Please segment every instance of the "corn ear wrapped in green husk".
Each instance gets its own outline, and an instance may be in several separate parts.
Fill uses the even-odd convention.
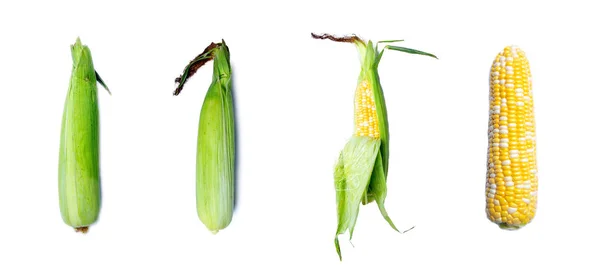
[[[75,44],[71,45],[71,51],[73,63],[69,87],[63,113],[59,155],[59,201],[62,218],[64,222],[78,231],[85,233],[90,225],[96,222],[99,215],[101,204],[99,153],[99,116],[97,96],[97,83],[101,84],[108,90],[94,68],[90,49],[77,38]]]
[[[180,77],[176,79],[179,84],[174,94],[178,95],[186,82],[198,69],[208,61],[213,60],[213,75],[212,82],[207,92],[201,109],[198,132],[197,143],[196,174],[196,199],[197,213],[200,219],[209,230],[214,233],[226,228],[232,220],[234,204],[235,147],[234,112],[232,99],[231,78],[231,71],[229,57],[229,50],[224,41],[217,43],[212,43],[202,53],[189,63]]]
[[[349,230],[349,238],[351,241],[358,214],[360,204],[367,205],[375,200],[383,217],[394,230],[398,230],[387,213],[384,204],[387,193],[387,188],[386,184],[389,164],[389,134],[386,104],[377,69],[384,51],[378,51],[378,43],[385,43],[398,42],[403,40],[381,41],[376,44],[370,41],[366,42],[355,36],[338,37],[327,34],[320,35],[312,34],[314,39],[327,39],[338,42],[345,42],[354,44],[357,48],[361,58],[361,69],[355,94],[355,129],[354,133],[341,152],[335,167],[334,176],[336,193],[338,226],[336,232],[334,243],[340,260],[342,259],[338,236]],[[414,54],[425,55],[438,58],[431,54],[408,48],[388,45],[383,48]]]

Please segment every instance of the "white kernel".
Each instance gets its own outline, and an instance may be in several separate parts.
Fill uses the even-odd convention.
[[[494,221],[497,223],[502,223],[502,219],[500,218],[498,218]]]
[[[527,204],[531,203],[530,202],[530,200],[526,198],[521,199]]]
[[[502,121],[506,121],[509,119],[505,116],[500,116],[499,120]]]
[[[500,141],[502,143],[508,143],[509,141],[509,139],[507,138],[501,138]]]
[[[494,200],[494,205],[500,205],[500,204],[499,200],[494,199],[496,200]]]
[[[507,70],[506,73],[507,75],[511,75],[514,74],[513,70]]]
[[[487,194],[488,198],[494,198],[494,194],[490,193]]]
[[[513,67],[511,66],[506,65],[508,66],[505,67],[507,71],[509,70],[513,70]]]
[[[506,61],[513,61],[513,58],[512,57],[508,57],[507,56]]]
[[[499,62],[505,62],[506,59],[505,56],[500,56],[499,60],[501,61]]]
[[[532,196],[537,196],[537,191],[534,191],[529,194]]]
[[[500,106],[496,105],[492,107],[494,110],[499,110],[500,108]]]
[[[500,132],[500,134],[508,134],[508,130],[506,129],[501,129]]]
[[[499,133],[499,129],[495,129],[494,128],[493,133]]]
[[[519,138],[520,141],[526,141],[526,138],[524,137]]]
[[[492,76],[497,77],[501,74],[497,71],[494,72],[492,72]]]
[[[494,147],[497,147],[501,144],[497,143],[492,143],[493,148]]]
[[[517,210],[517,208],[509,207],[508,209],[508,213],[511,214],[515,213]]]
[[[495,178],[496,175],[493,173],[491,174],[490,175],[491,178]],[[491,164],[493,168],[493,163],[491,163]]]
[[[515,123],[509,123],[508,126],[511,127],[515,127],[518,125]]]
[[[523,97],[523,93],[516,93],[515,95],[518,97]]]
[[[500,82],[501,85],[504,85],[505,83],[505,79],[501,79]]]
[[[502,103],[506,103],[507,102],[506,98],[502,98],[501,101]]]
[[[512,182],[507,182],[506,181],[505,186],[509,187],[514,186],[514,183]]]
[[[523,189],[525,186],[521,184],[519,184],[515,186],[517,187],[515,188],[519,189]]]
[[[505,179],[504,180],[508,182],[512,181],[512,177],[508,176],[507,176],[503,178]]]
[[[500,148],[507,148],[510,146],[506,143],[500,143],[499,147],[500,145]]]
[[[510,160],[504,160],[503,162],[502,160],[502,165],[505,166],[507,166],[511,164]]]
[[[524,102],[519,101],[515,103],[517,104],[515,105],[520,106],[524,106]]]
[[[530,122],[525,122],[525,124],[524,122],[525,126],[532,126],[534,125]]]
[[[534,174],[538,172],[537,171],[536,169],[532,169],[530,172]]]
[[[491,183],[490,188],[495,189],[496,189],[497,185],[496,187],[496,184],[492,184]]]
[[[516,91],[514,92],[519,93],[523,93],[523,89],[522,88],[518,88],[514,90]]]
[[[495,84],[499,84],[500,82],[500,81],[496,79],[496,81],[495,79],[493,83]]]
[[[514,84],[510,83],[506,83],[505,87],[506,86],[508,88],[513,88],[514,86]]]
[[[489,192],[491,194],[496,194],[496,189],[490,189]]]
[[[524,158],[520,161],[523,163],[527,163],[530,161],[526,158]]]
[[[523,98],[527,101],[530,101],[532,99],[528,96],[524,96]]]

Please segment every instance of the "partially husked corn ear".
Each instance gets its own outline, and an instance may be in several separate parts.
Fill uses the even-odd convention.
[[[320,39],[327,39],[338,42],[353,43],[359,51],[361,62],[361,70],[355,92],[354,107],[355,112],[354,119],[354,134],[346,144],[340,154],[334,170],[334,181],[336,192],[338,226],[336,232],[334,243],[340,260],[342,259],[338,236],[349,230],[349,237],[351,241],[361,202],[364,206],[372,201],[376,202],[383,217],[394,230],[398,231],[387,213],[384,204],[387,193],[386,183],[387,179],[389,154],[389,137],[387,113],[385,101],[377,69],[383,53],[371,41],[365,42],[356,36],[336,37],[328,34],[320,35],[312,34],[313,38]],[[388,45],[383,49],[388,49],[434,57],[434,55],[417,50],[401,47]],[[397,42],[401,40],[379,42]]]
[[[515,46],[509,46],[496,56],[491,68],[490,83],[490,105],[488,158],[486,190],[486,210],[488,219],[505,229],[517,229],[531,222],[536,212],[538,184],[536,156],[536,142],[534,108],[531,77],[529,63],[525,53],[519,48]]]
[[[71,78],[63,112],[59,156],[59,199],[60,209],[63,221],[77,231],[85,233],[90,225],[96,222],[99,214],[101,204],[99,154],[99,115],[97,97],[97,82],[101,84],[108,90],[94,68],[90,49],[77,38],[75,44],[71,45],[71,53],[73,62]]]
[[[226,228],[232,220],[234,203],[235,151],[234,110],[232,101],[231,74],[229,55],[229,50],[224,41],[217,43],[213,43],[206,48],[204,52],[199,55],[186,66],[183,75],[175,80],[179,85],[173,94],[178,95],[189,78],[203,65],[210,60],[214,61],[212,82],[207,92],[201,109],[198,132],[197,143],[196,170],[196,199],[197,213],[200,219],[209,230],[214,233]]]

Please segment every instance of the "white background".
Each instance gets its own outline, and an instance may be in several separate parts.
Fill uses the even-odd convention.
[[[599,164],[598,124],[598,27],[600,21],[593,1],[455,1],[338,2],[304,1],[297,3],[254,1],[137,2],[25,1],[0,3],[0,269],[307,269],[373,269],[383,267],[391,269],[541,269],[551,266],[579,269],[597,269]],[[357,35],[371,40],[406,39],[403,45],[436,54],[440,60],[390,51],[384,56],[379,70],[387,101],[391,136],[391,154],[386,207],[399,228],[417,227],[405,235],[394,232],[381,217],[374,203],[361,208],[352,247],[345,234],[341,239],[344,261],[339,263],[333,244],[336,223],[333,165],[346,140],[351,136],[353,121],[353,95],[360,66],[355,46],[311,39],[310,32]],[[538,137],[539,191],[538,212],[532,223],[518,231],[503,231],[487,220],[484,210],[487,138],[489,69],[496,54],[513,43],[525,50],[531,63]],[[195,206],[195,159],[197,128],[201,103],[210,82],[212,63],[199,71],[178,97],[172,96],[174,81],[186,64],[211,42],[224,38],[229,46],[233,68],[239,141],[238,205],[231,226],[213,236],[197,218]],[[78,35],[91,50],[96,68],[113,92],[112,97],[100,89],[103,205],[100,218],[87,235],[77,234],[61,220],[58,203],[57,178],[60,123],[72,65],[69,47]]]

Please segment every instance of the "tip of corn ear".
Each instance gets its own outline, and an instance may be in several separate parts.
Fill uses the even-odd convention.
[[[89,227],[85,226],[87,227],[81,227],[75,228],[75,232],[81,233],[83,234],[87,234],[87,233],[89,229]]]

